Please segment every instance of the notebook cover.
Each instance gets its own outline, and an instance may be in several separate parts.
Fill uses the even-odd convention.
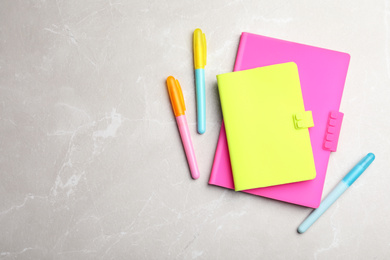
[[[305,111],[299,79],[298,68],[294,62],[286,63],[217,75],[218,86],[225,125],[235,187],[236,191],[277,185],[314,179],[316,175],[308,128],[297,128],[294,120],[295,114],[303,114]]]
[[[299,69],[300,80],[305,109],[312,111],[315,127],[309,129],[316,171],[316,178],[312,180],[263,188],[259,188],[245,191],[252,194],[313,208],[317,208],[320,203],[330,152],[322,148],[329,111],[333,110],[338,111],[339,109],[350,58],[349,54],[325,49],[247,33],[242,33],[234,70],[235,71],[288,62],[295,62]],[[222,124],[209,183],[213,185],[234,189],[234,186],[224,124]]]

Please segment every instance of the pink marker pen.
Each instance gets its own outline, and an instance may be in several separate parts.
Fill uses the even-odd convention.
[[[185,110],[186,110],[183,96],[181,88],[178,80],[171,76],[167,77],[167,85],[170,98],[173,109],[180,134],[186,155],[192,177],[194,179],[198,179],[200,174],[199,175],[199,171],[192,142],[185,114]]]

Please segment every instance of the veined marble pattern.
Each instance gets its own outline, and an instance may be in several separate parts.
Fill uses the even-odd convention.
[[[389,189],[390,177],[390,1],[280,1],[220,1],[118,1],[114,0],[84,1],[39,0],[29,1],[3,0],[0,6],[0,259],[390,259]],[[325,196],[359,159],[369,152],[376,153],[376,159],[364,175],[302,236],[295,231],[311,209],[207,185],[222,119],[215,75],[232,71],[241,31],[249,32],[346,52],[352,55],[341,108],[345,115],[337,152],[331,155],[324,191]],[[171,74],[180,80],[187,105],[187,116],[201,175],[197,181],[191,179],[166,89],[165,80]],[[207,130],[203,136],[196,133],[196,111],[192,49],[192,32],[197,26],[205,32],[208,43],[208,63],[206,68]]]

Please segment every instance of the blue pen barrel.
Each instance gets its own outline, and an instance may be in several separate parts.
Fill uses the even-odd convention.
[[[197,108],[197,114],[198,132],[199,134],[203,134],[205,132],[206,128],[206,103],[205,82],[205,76],[204,69],[195,69],[196,88]]]
[[[349,187],[345,182],[341,181],[331,192],[321,203],[319,207],[312,212],[299,227],[298,230],[299,233],[303,233],[321,216],[348,188]]]
[[[298,233],[304,233],[323,213],[343,194],[356,180],[367,168],[375,159],[375,154],[369,153],[354,167],[352,169],[342,180],[330,193],[321,203],[320,206],[311,213],[298,228]]]

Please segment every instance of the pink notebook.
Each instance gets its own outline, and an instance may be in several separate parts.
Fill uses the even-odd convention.
[[[324,147],[324,140],[328,128],[330,112],[339,110],[342,95],[350,58],[349,54],[291,42],[248,33],[242,33],[234,70],[236,71],[289,62],[295,62],[298,67],[305,110],[312,110],[314,126],[309,130],[317,176],[314,180],[243,191],[248,193],[313,208],[317,208],[320,204],[325,177],[329,159],[330,151]],[[222,124],[209,183],[234,190],[234,185],[224,124]]]

